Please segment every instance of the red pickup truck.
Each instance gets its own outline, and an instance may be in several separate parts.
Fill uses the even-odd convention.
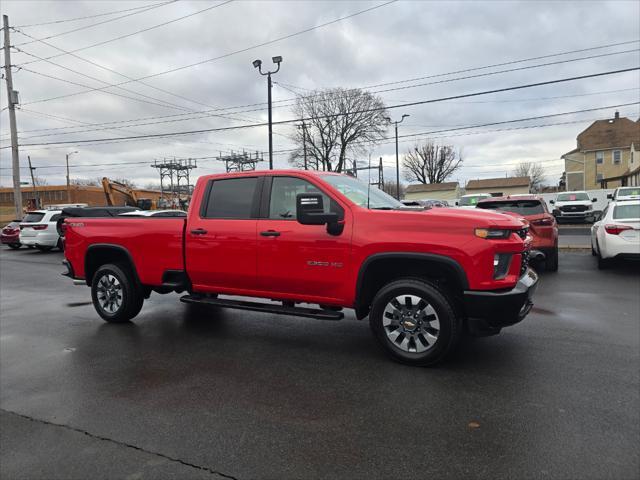
[[[382,347],[396,360],[415,365],[430,365],[443,359],[454,348],[464,331],[479,335],[497,334],[503,327],[522,321],[532,307],[531,299],[539,278],[528,266],[527,233],[519,219],[491,211],[438,208],[429,210],[408,208],[385,193],[348,176],[326,172],[283,170],[200,176],[194,191],[187,218],[66,218],[65,274],[80,284],[90,285],[93,303],[99,315],[108,322],[125,322],[136,316],[151,293],[187,292],[180,301],[328,320],[343,319],[342,308],[354,309],[357,320],[369,317],[370,328]],[[252,297],[244,301],[220,297],[226,295]]]

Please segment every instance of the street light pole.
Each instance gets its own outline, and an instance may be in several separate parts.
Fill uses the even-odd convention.
[[[66,154],[66,177],[67,199],[67,203],[71,203],[70,184],[70,177],[69,162],[69,158],[72,154],[76,154],[79,152],[77,151],[73,151],[75,152],[70,152]]]
[[[278,66],[275,71],[262,72],[261,67],[262,61],[258,59],[253,61],[254,68],[257,68],[260,74],[267,77],[268,97],[268,132],[269,154],[269,169],[273,170],[273,153],[272,130],[272,84],[271,75],[277,73],[280,69],[282,58],[281,56],[276,56],[272,57],[272,62]]]
[[[400,120],[393,122],[395,125],[395,143],[396,165],[396,183],[397,181],[396,189],[396,199],[400,201],[400,183],[399,179],[400,177],[399,173],[400,173],[399,161],[398,138],[398,124],[402,123],[405,118],[411,116],[407,114],[403,114]],[[386,119],[389,123],[393,123],[390,117],[386,117]]]

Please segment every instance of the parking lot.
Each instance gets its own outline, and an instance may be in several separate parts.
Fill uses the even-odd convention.
[[[561,253],[559,273],[542,275],[533,312],[520,324],[504,330],[499,336],[467,341],[449,362],[436,368],[412,368],[392,362],[377,348],[366,324],[349,315],[339,323],[236,311],[191,309],[178,301],[178,295],[153,295],[133,323],[115,326],[101,322],[90,303],[89,291],[60,276],[62,253],[2,249],[0,256],[1,341],[0,345],[1,471],[2,478],[422,478],[637,478],[640,465],[640,398],[640,270],[636,264],[599,271],[589,253]]]

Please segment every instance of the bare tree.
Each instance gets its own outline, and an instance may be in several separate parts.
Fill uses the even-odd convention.
[[[290,156],[289,162],[298,167],[304,167],[304,143],[307,150],[307,164],[309,169],[323,170],[340,172],[347,167],[346,160],[348,154],[353,155],[364,154],[370,146],[383,138],[388,126],[384,101],[368,92],[358,89],[333,88],[314,92],[304,96],[298,96],[293,110],[296,117],[306,119],[304,128],[298,128],[292,136],[297,148]]]
[[[395,198],[397,191],[397,183],[394,181],[384,181],[381,190]],[[405,186],[401,183],[400,186],[400,197],[403,198],[406,190]]]
[[[520,162],[512,172],[512,176],[517,177],[530,177],[530,188],[532,192],[539,192],[545,180],[545,174],[544,169],[540,163],[528,162]]]
[[[432,183],[442,183],[462,166],[463,160],[461,151],[456,151],[453,146],[448,145],[442,146],[438,146],[431,141],[427,141],[422,144],[417,144],[403,156],[403,165],[405,169],[405,178],[409,181],[416,181],[423,184]]]
[[[79,178],[75,178],[70,180],[71,185],[84,186],[99,186],[100,184],[97,180],[93,179]]]

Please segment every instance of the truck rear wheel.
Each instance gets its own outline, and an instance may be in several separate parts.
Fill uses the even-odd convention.
[[[450,300],[432,284],[418,279],[402,279],[390,283],[379,290],[374,299],[369,317],[372,332],[382,347],[394,360],[411,365],[428,366],[437,363],[445,358],[456,346],[460,338],[463,323]]]
[[[135,317],[141,310],[144,300],[142,289],[131,271],[125,264],[105,264],[97,269],[92,280],[91,290],[93,305],[97,312],[105,321],[113,323],[121,323],[126,322]]]

